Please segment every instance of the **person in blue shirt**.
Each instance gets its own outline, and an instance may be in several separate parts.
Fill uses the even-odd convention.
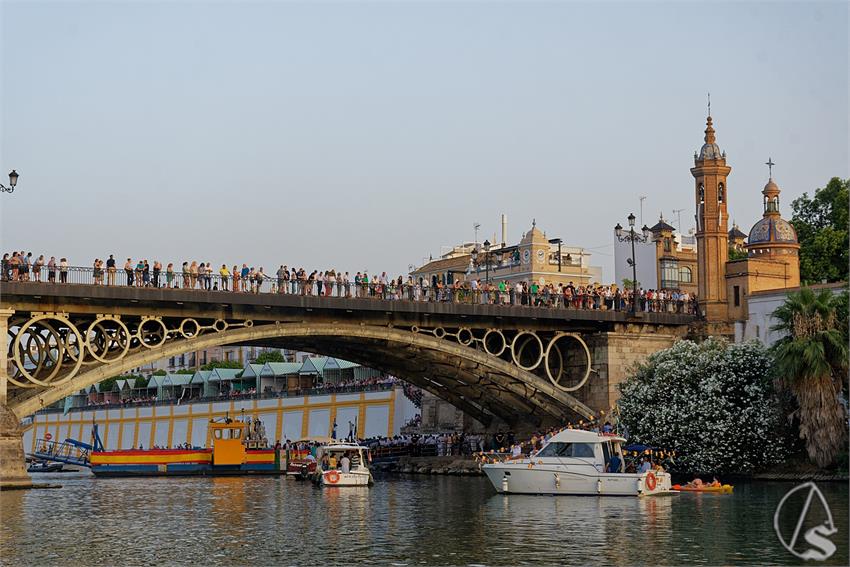
[[[614,454],[611,457],[606,468],[606,472],[613,473],[620,473],[622,466],[622,461],[618,455]]]

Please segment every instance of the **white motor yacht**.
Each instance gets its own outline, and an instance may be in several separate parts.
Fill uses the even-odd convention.
[[[671,492],[671,477],[667,472],[651,471],[640,473],[625,473],[621,444],[626,440],[618,436],[587,431],[567,429],[553,436],[543,448],[530,456],[485,464],[481,467],[497,491],[501,493],[571,495],[606,495],[637,496],[666,494]],[[611,471],[609,465],[614,454],[619,458],[619,470]]]
[[[320,482],[321,486],[368,486],[374,483],[368,464],[368,449],[355,443],[335,443],[321,447],[320,461],[326,455],[336,461],[336,468],[321,471]],[[349,466],[346,472],[341,465],[343,456],[347,456],[349,460]]]

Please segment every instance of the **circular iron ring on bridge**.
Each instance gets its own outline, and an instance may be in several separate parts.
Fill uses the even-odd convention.
[[[40,373],[48,360],[53,362],[53,372],[44,379],[47,383],[56,374],[61,366],[58,362],[59,356],[64,340],[58,331],[46,322],[42,321],[36,325],[25,328],[23,324],[19,329],[19,336],[24,337],[23,344],[16,349],[23,365],[18,367],[26,368],[29,362],[30,368],[29,372],[36,376]],[[22,387],[37,387],[37,384],[27,384]],[[20,371],[17,375],[24,375]]]
[[[86,345],[88,353],[97,361],[105,363],[115,362],[126,355],[130,347],[130,332],[126,325],[117,317],[110,315],[100,317],[91,323],[86,332]],[[115,353],[112,357],[108,356],[110,352]]]
[[[488,329],[483,337],[482,342],[485,352],[490,355],[498,357],[504,352],[508,345],[507,340],[501,330],[495,329]],[[497,340],[501,340],[501,346],[497,349],[491,349],[491,337],[497,337]]]
[[[158,318],[149,318],[141,321],[138,326],[137,330],[136,337],[143,346],[150,349],[161,345],[166,341],[169,332],[164,322]]]
[[[473,343],[474,339],[475,339],[471,329],[467,327],[462,327],[457,330],[456,337],[458,343],[464,346],[468,346]]]
[[[228,327],[228,323],[225,320],[221,319],[216,319],[214,323],[213,322],[213,327],[216,332],[222,332],[226,331]]]
[[[436,338],[441,339],[443,339],[446,335],[447,334],[444,328],[442,327],[437,327],[433,330],[433,334]]]
[[[557,333],[551,340],[547,346],[544,357],[545,362],[544,366],[548,377],[553,384],[562,391],[569,392],[575,391],[583,387],[592,372],[591,363],[591,354],[588,346],[578,334],[572,333]],[[584,375],[577,385],[567,387],[560,384],[564,369],[564,363],[563,356],[556,345],[557,342],[564,338],[570,338],[576,340],[582,347],[585,354],[587,367]],[[559,369],[557,379],[552,374],[550,364],[550,357],[553,346],[554,346],[560,361]]]
[[[60,385],[71,380],[82,364],[83,353],[79,353],[76,357],[72,359],[74,363],[67,375],[58,380],[55,379],[63,367],[68,349],[71,345],[71,337],[74,337],[76,345],[84,345],[82,336],[69,320],[63,316],[43,314],[32,318],[20,327],[12,346],[12,357],[17,367],[20,376],[26,378],[32,385],[23,383],[9,376],[8,380],[17,386],[28,388],[34,385],[47,387]],[[36,371],[38,373],[46,357],[54,350],[56,354],[52,371],[46,378],[42,379],[37,378],[27,370],[21,358],[21,340],[24,335],[34,337],[37,333],[39,339],[32,338],[28,340],[28,346],[32,346],[32,340],[41,343],[35,346],[40,350],[39,361]],[[37,325],[54,338],[56,345],[51,347],[48,342],[41,334],[35,331]],[[59,329],[47,321],[54,321],[62,325]],[[67,329],[68,336],[63,338],[60,329]],[[32,361],[32,354],[27,355]]]
[[[418,326],[414,325],[410,328],[410,331],[415,334],[419,333],[420,332],[420,328]]]
[[[182,321],[179,328],[179,331],[182,336],[187,339],[190,339],[199,335],[201,328],[199,324],[195,319],[191,318],[187,318]],[[189,328],[187,331],[187,326]]]
[[[544,356],[544,347],[541,339],[535,333],[528,331],[519,331],[511,343],[511,353],[514,364],[523,370],[530,371],[539,366]],[[536,340],[538,347],[538,354],[537,358],[533,364],[527,366],[522,364],[522,355],[529,341]],[[517,349],[518,342],[523,335],[528,335],[528,338],[524,339]]]

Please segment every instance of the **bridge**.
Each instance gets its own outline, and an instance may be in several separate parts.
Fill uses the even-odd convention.
[[[7,335],[8,348],[0,352],[0,456],[4,462],[17,457],[20,444],[19,420],[87,386],[157,360],[221,345],[252,345],[299,350],[340,357],[393,374],[453,404],[485,426],[506,425],[521,430],[590,417],[616,401],[616,387],[632,365],[684,335],[694,316],[669,311],[632,313],[627,311],[471,303],[448,301],[389,300],[366,297],[331,297],[274,293],[241,293],[186,289],[0,281],[0,331]]]

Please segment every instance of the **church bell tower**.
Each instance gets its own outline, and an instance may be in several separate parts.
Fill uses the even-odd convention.
[[[708,321],[718,322],[727,320],[725,265],[728,259],[728,215],[727,211],[728,197],[727,177],[731,171],[731,167],[727,166],[725,152],[721,153],[717,144],[711,116],[709,111],[705,133],[705,142],[698,155],[694,154],[694,167],[690,170],[695,180],[696,229],[698,273],[698,298],[700,309]]]

